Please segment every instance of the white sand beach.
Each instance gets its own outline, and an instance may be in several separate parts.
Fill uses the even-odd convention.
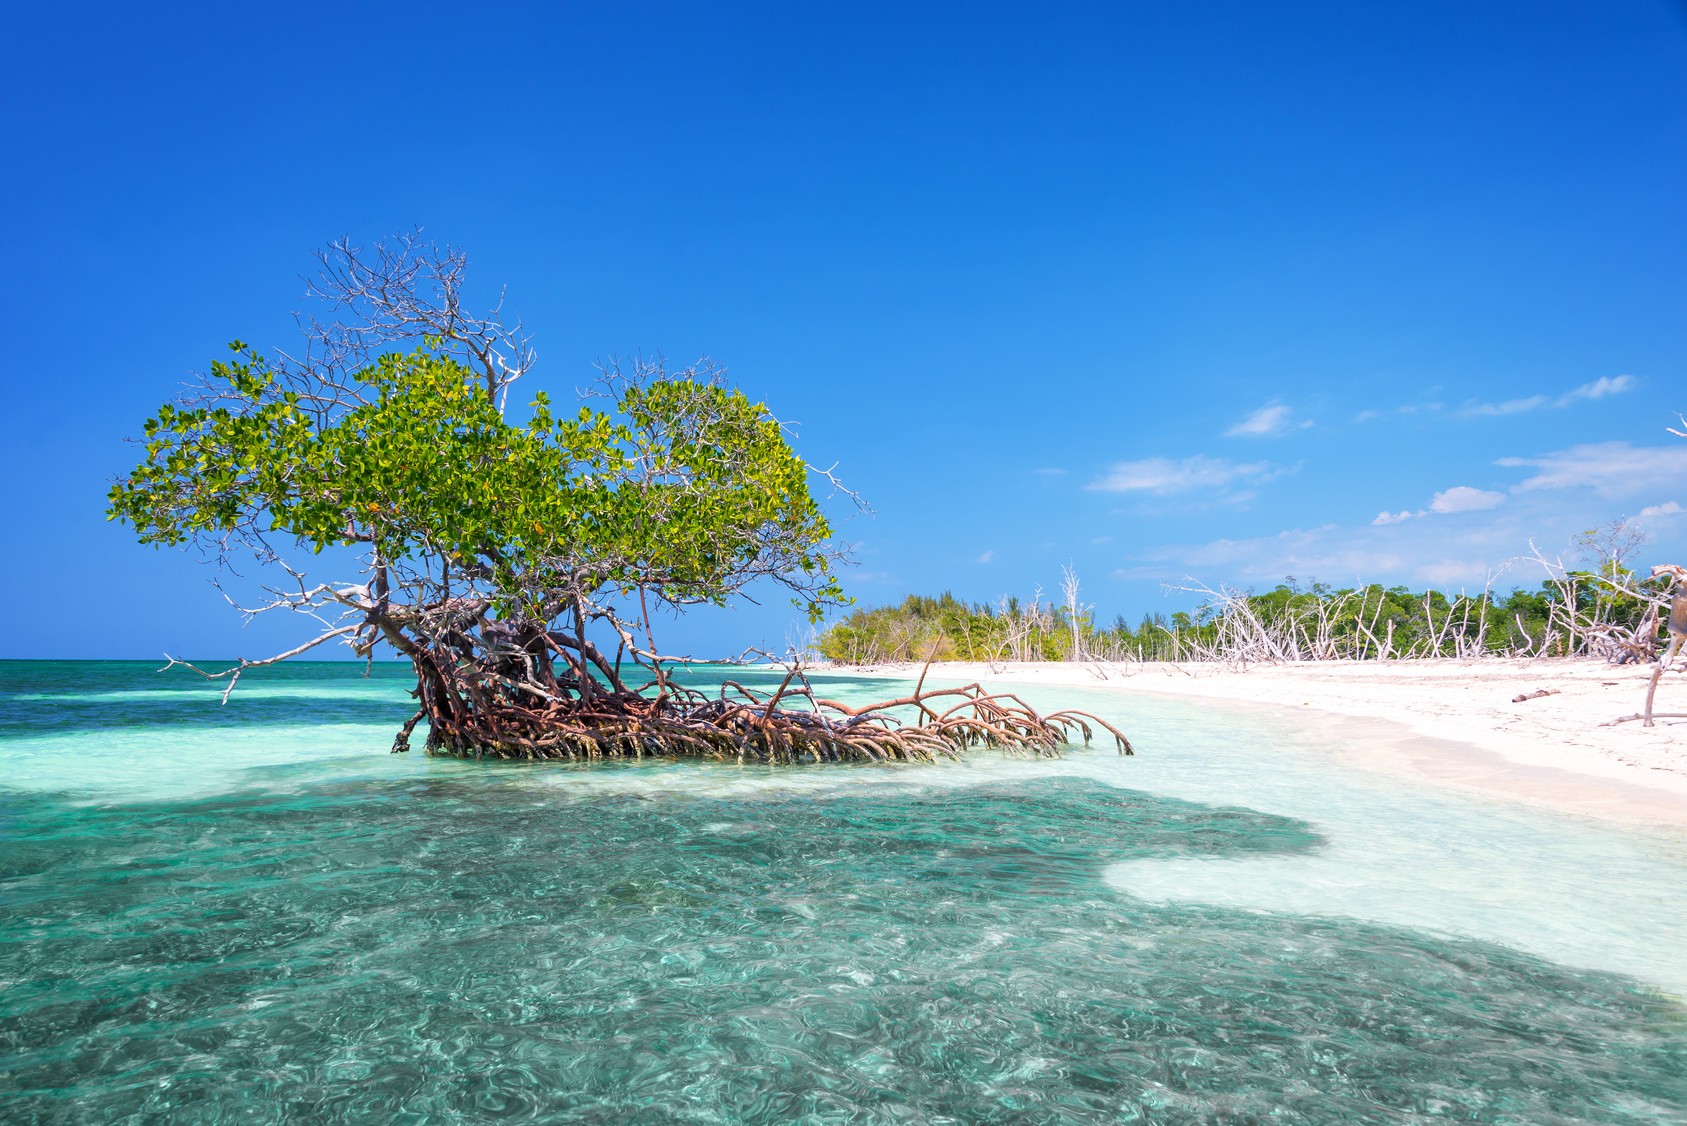
[[[1590,660],[1521,660],[1284,663],[1235,669],[1219,665],[1018,663],[1014,664],[950,663],[932,666],[931,679],[1051,686],[1063,685],[1185,698],[1227,708],[1266,710],[1330,728],[1344,760],[1371,769],[1408,773],[1449,786],[1468,787],[1603,819],[1641,822],[1687,831],[1687,719],[1659,718],[1651,729],[1635,721],[1607,727],[1609,721],[1640,711],[1650,670]],[[1667,673],[1657,692],[1657,712],[1687,712],[1687,674]],[[854,675],[918,676],[917,665],[839,668]],[[1552,694],[1515,702],[1517,697],[1543,690]]]

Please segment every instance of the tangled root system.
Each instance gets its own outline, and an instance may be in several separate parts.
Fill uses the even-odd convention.
[[[424,717],[429,723],[429,752],[479,758],[587,760],[664,757],[786,764],[830,762],[924,762],[957,757],[970,748],[985,747],[1033,757],[1056,757],[1065,744],[1091,742],[1098,730],[1112,738],[1120,754],[1134,754],[1127,736],[1103,719],[1075,709],[1041,714],[1013,693],[987,692],[980,684],[925,690],[923,674],[911,695],[857,707],[819,696],[798,668],[790,669],[779,688],[767,696],[728,679],[713,696],[662,680],[635,691],[605,689],[560,697],[508,677],[450,677],[438,666],[419,668],[421,708],[395,739],[394,751],[408,750],[410,732]]]

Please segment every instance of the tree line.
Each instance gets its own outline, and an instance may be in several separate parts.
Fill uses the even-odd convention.
[[[899,604],[856,610],[829,625],[815,645],[823,658],[844,663],[889,663],[901,661],[1189,661],[1268,662],[1310,660],[1596,656],[1615,660],[1648,659],[1660,629],[1659,608],[1666,600],[1668,578],[1641,578],[1617,557],[1586,570],[1557,570],[1536,587],[1471,594],[1376,584],[1338,588],[1317,581],[1303,585],[1290,579],[1262,592],[1199,586],[1184,588],[1200,598],[1193,610],[1145,613],[1134,624],[1122,614],[1104,623],[1079,598],[1069,572],[1065,601],[1005,598],[993,603],[963,601],[947,591],[936,597],[910,595]]]

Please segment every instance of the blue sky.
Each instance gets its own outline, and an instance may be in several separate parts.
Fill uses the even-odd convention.
[[[863,492],[875,513],[844,525],[859,554],[848,588],[867,605],[947,588],[975,600],[1052,588],[1070,560],[1103,617],[1178,607],[1161,582],[1381,581],[1471,587],[1534,543],[1557,556],[1581,527],[1645,512],[1648,562],[1687,558],[1687,442],[1667,434],[1687,400],[1687,10],[1638,0],[1622,4],[689,5],[317,6],[27,6],[9,14],[0,138],[12,173],[0,183],[8,357],[2,579],[16,593],[0,656],[250,655],[300,632],[284,622],[241,627],[187,556],[143,548],[101,516],[107,482],[134,459],[122,439],[229,339],[287,345],[312,249],[338,234],[365,241],[414,226],[467,249],[483,296],[500,288],[538,336],[540,384],[562,393],[588,380],[594,360],[641,351],[683,362],[707,354],[799,429],[799,449]],[[673,644],[705,653],[785,636],[790,615],[778,603],[671,626]],[[1539,580],[1519,565],[1500,582]]]

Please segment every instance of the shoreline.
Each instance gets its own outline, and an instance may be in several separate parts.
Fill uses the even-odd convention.
[[[928,681],[972,681],[1042,687],[1080,687],[1088,690],[1199,701],[1234,711],[1271,714],[1303,726],[1313,717],[1341,746],[1335,756],[1345,764],[1603,820],[1662,828],[1687,837],[1687,719],[1658,719],[1651,729],[1635,721],[1607,727],[1603,723],[1640,710],[1650,666],[1614,666],[1597,659],[1440,659],[1412,661],[1287,663],[1238,669],[1210,664],[997,663],[955,662],[931,665]],[[815,667],[816,673],[907,679],[920,675],[920,664]],[[1658,711],[1687,711],[1687,674],[1668,674],[1658,688]],[[1544,689],[1551,694],[1517,702],[1513,698]]]

